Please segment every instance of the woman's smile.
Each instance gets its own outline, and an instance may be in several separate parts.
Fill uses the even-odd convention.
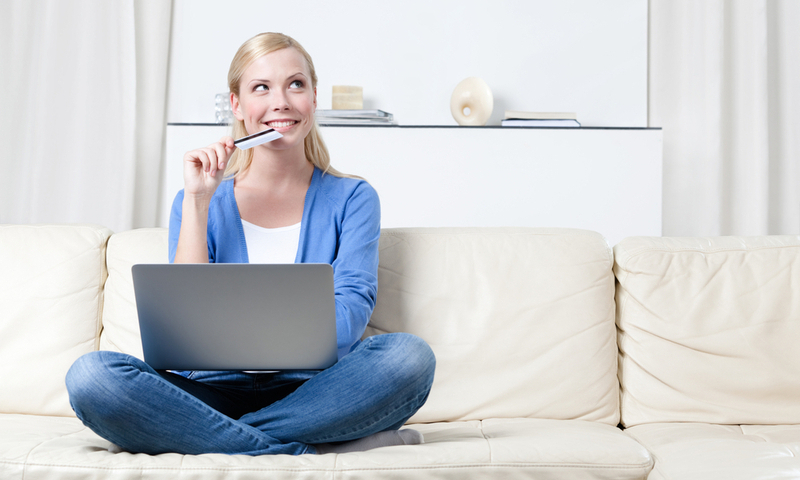
[[[266,122],[267,126],[281,133],[283,133],[291,129],[291,127],[295,126],[298,122],[297,120],[285,119],[278,120],[273,120]]]

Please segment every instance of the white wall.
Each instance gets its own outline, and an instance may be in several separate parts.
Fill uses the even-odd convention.
[[[489,124],[498,124],[505,110],[552,111],[576,112],[584,126],[647,126],[647,0],[481,0],[419,0],[389,1],[351,0],[332,2],[301,0],[286,2],[258,0],[175,0],[169,90],[168,123],[214,122],[214,94],[227,91],[226,78],[229,63],[240,43],[262,31],[280,31],[296,38],[313,56],[320,80],[318,91],[319,108],[331,108],[331,85],[363,85],[366,108],[379,108],[393,113],[401,125],[455,125],[448,107],[453,88],[467,76],[483,77],[493,90],[496,105]]]
[[[341,171],[365,177],[377,191],[381,200],[381,225],[385,228],[408,227],[561,227],[587,229],[602,233],[612,246],[627,236],[661,236],[662,131],[658,129],[532,128],[469,128],[329,127],[320,127],[331,154],[332,164]],[[226,125],[169,125],[167,129],[167,156],[172,159],[167,166],[161,226],[167,226],[172,201],[183,186],[182,154],[191,148],[209,143],[230,132]]]

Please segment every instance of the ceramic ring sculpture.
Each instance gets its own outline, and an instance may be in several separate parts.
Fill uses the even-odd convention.
[[[453,117],[459,125],[470,126],[481,126],[485,125],[491,115],[493,108],[493,96],[491,90],[486,82],[479,78],[475,77],[469,77],[459,83],[454,90],[451,99],[451,113]]]

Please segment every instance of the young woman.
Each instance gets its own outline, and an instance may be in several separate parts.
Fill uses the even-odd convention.
[[[151,453],[295,454],[358,451],[380,446],[421,443],[423,437],[413,429],[398,430],[425,402],[432,383],[435,359],[428,345],[413,335],[399,333],[379,335],[360,341],[376,301],[380,208],[377,194],[366,181],[345,176],[330,167],[329,156],[315,122],[317,77],[310,56],[295,40],[282,34],[264,33],[244,42],[232,61],[228,77],[236,138],[272,127],[284,137],[245,151],[237,150],[229,136],[207,147],[188,152],[184,157],[185,188],[175,198],[169,232],[169,260],[176,263],[226,262],[231,263],[328,263],[333,265],[339,361],[327,370],[266,373],[226,372],[157,372],[137,358],[114,352],[94,352],[79,358],[67,374],[67,385],[73,410],[86,425],[124,451]]]

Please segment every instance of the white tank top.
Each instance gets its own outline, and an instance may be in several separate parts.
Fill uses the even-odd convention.
[[[276,264],[294,263],[296,257],[299,241],[301,223],[285,227],[271,228],[264,228],[242,220],[245,236],[248,255],[250,263],[267,263]]]

